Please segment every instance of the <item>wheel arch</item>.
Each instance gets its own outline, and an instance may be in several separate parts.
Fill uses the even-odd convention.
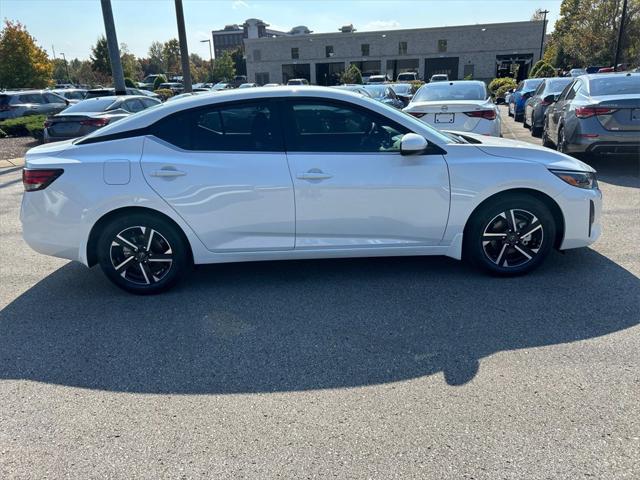
[[[188,248],[188,254],[192,263],[194,258],[191,244],[183,229],[169,216],[157,210],[146,207],[135,207],[129,206],[115,209],[108,212],[98,219],[92,227],[88,238],[86,251],[87,257],[87,263],[90,268],[97,264],[97,243],[101,232],[105,225],[113,219],[123,215],[140,214],[150,215],[163,219],[171,224],[182,238]]]
[[[489,203],[505,197],[517,195],[526,195],[534,198],[545,204],[552,214],[556,228],[556,237],[554,240],[554,246],[557,250],[563,242],[565,230],[565,223],[564,216],[560,207],[554,199],[545,193],[538,190],[527,188],[514,188],[495,193],[485,199],[475,207],[467,219],[464,228],[463,238],[468,238],[468,229],[470,225],[470,221],[479,210]]]

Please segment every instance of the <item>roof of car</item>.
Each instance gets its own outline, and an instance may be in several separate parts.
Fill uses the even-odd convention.
[[[407,121],[406,115],[398,110],[384,106],[383,104],[360,94],[346,89],[337,89],[325,87],[304,85],[306,86],[257,87],[248,89],[235,89],[194,95],[171,102],[165,103],[160,107],[147,109],[135,115],[97,130],[86,138],[93,138],[116,134],[146,127],[171,114],[193,108],[227,102],[253,99],[283,97],[315,97],[325,99],[344,100],[361,105],[388,116],[394,117],[399,121]],[[420,131],[420,126],[425,125],[420,120],[415,119],[416,128]]]
[[[583,75],[579,78],[585,78],[589,80],[605,78],[618,77],[627,76],[640,77],[640,72],[633,72],[623,71],[621,72],[616,72],[596,73]]]

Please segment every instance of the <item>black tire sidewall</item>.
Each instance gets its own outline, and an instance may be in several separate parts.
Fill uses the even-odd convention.
[[[501,276],[512,276],[525,274],[537,268],[545,259],[554,246],[556,233],[556,226],[553,216],[547,206],[541,201],[533,197],[524,195],[508,195],[489,202],[474,213],[465,230],[464,241],[464,256],[478,267],[493,274]],[[531,261],[519,267],[502,267],[497,265],[485,255],[482,245],[482,235],[487,224],[500,213],[512,209],[519,209],[526,210],[534,214],[542,224],[544,234],[543,243],[536,257]]]
[[[170,288],[183,278],[188,270],[190,263],[190,258],[185,240],[172,224],[159,216],[136,213],[115,218],[107,223],[100,234],[97,244],[97,258],[102,270],[111,281],[119,287],[128,292],[142,295],[159,293]],[[110,253],[111,244],[116,235],[125,229],[134,226],[144,226],[154,229],[167,239],[171,246],[174,257],[171,268],[167,275],[158,282],[148,285],[139,285],[126,280],[116,272],[111,262]]]

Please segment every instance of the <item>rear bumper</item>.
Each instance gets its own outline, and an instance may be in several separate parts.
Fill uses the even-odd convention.
[[[589,153],[610,155],[633,156],[640,156],[640,141],[638,142],[597,142],[590,145],[587,149],[588,154]]]

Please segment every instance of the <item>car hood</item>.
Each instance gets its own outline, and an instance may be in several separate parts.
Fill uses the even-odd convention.
[[[452,131],[450,132],[465,138],[470,138],[475,147],[487,154],[499,157],[510,158],[542,164],[551,169],[556,169],[577,171],[596,172],[593,168],[585,163],[565,154],[550,149],[542,146],[536,145],[526,142],[496,137],[474,134],[467,132],[456,132]]]

